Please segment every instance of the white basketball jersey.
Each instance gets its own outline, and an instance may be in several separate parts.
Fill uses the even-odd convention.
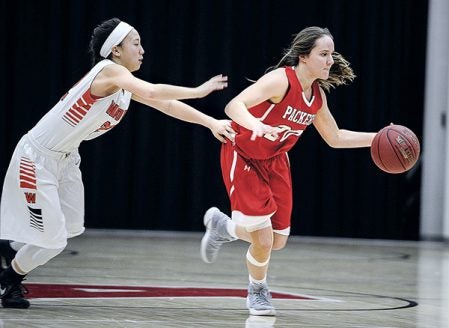
[[[29,131],[29,135],[41,146],[53,151],[62,152],[71,152],[77,148],[83,140],[89,140],[98,137],[112,128],[117,125],[126,113],[129,106],[132,94],[125,90],[120,90],[113,94],[106,97],[100,98],[93,97],[90,92],[90,87],[94,79],[101,70],[107,65],[114,64],[112,61],[105,59],[96,64],[76,85],[72,87],[52,109]]]

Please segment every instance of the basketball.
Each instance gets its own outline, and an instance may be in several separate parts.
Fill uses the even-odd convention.
[[[411,169],[416,163],[420,154],[420,143],[413,131],[404,126],[392,124],[381,129],[374,138],[371,147],[371,157],[374,162],[382,171],[393,174],[403,173]]]

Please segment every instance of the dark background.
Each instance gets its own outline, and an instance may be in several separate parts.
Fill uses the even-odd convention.
[[[87,50],[92,29],[105,19],[117,17],[133,25],[140,33],[145,51],[144,63],[137,76],[151,82],[195,86],[220,72],[229,76],[229,87],[225,90],[188,103],[217,118],[225,118],[224,107],[229,100],[249,84],[246,78],[258,79],[268,67],[277,63],[293,35],[305,27],[315,25],[329,28],[333,35],[336,49],[348,59],[358,77],[353,84],[337,88],[328,95],[329,106],[340,127],[363,131],[376,131],[391,122],[408,126],[422,139],[424,74],[427,24],[427,0],[330,0],[310,1],[260,0],[198,1],[176,0],[154,1],[0,1],[0,22],[2,31],[0,97],[0,176],[4,176],[15,144],[91,66]],[[206,128],[179,121],[137,103],[133,103],[122,123],[103,137],[82,144],[80,148],[86,193],[86,228],[105,228],[203,231],[202,214],[212,204],[229,212],[229,204],[222,181],[219,163],[220,144]],[[401,239],[419,239],[420,164],[407,174],[389,175],[382,172],[371,162],[369,149],[339,150],[329,148],[311,126],[290,154],[294,184],[294,207],[291,234],[301,235]]]

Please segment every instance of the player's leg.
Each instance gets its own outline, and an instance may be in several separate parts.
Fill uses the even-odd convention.
[[[73,237],[80,234],[84,231],[84,190],[79,169],[79,155],[72,156],[61,163],[61,177],[58,190],[54,185],[47,183],[45,187],[37,185],[36,194],[36,199],[41,200],[34,203],[37,207],[45,209],[44,213],[51,213],[55,214],[43,216],[42,227],[53,227],[53,231],[68,237]],[[4,270],[0,275],[0,284],[2,288],[2,306],[13,308],[28,308],[30,304],[24,297],[26,290],[21,283],[27,274],[39,266],[43,265],[62,252],[65,247],[65,242],[63,242],[64,246],[53,248],[42,247],[29,244],[21,245],[17,242],[10,244],[9,241],[4,241],[0,244],[5,252],[12,260],[9,267]],[[37,179],[42,176],[45,172],[37,172]],[[40,240],[39,244],[45,244],[45,240]],[[10,246],[14,246],[18,249],[16,251]],[[51,204],[47,203],[49,199]]]
[[[239,226],[243,226],[250,237],[251,243],[246,254],[246,262],[249,275],[249,281],[247,301],[247,307],[251,315],[275,315],[276,311],[271,301],[271,296],[267,282],[267,275],[271,254],[273,242],[273,231],[271,226],[270,215],[264,216],[266,218],[255,220],[255,217],[242,215],[238,218]]]
[[[11,245],[9,240],[16,236],[15,232],[22,227],[15,227],[18,225],[28,225],[28,222],[23,222],[25,218],[31,217],[31,213],[23,196],[28,197],[29,201],[35,199],[36,179],[33,172],[35,164],[31,161],[26,161],[26,157],[22,148],[24,140],[22,139],[17,146],[11,159],[4,181],[1,199],[1,212],[0,229],[2,241],[1,253],[3,258],[8,264],[0,274],[0,296],[2,304],[8,307],[9,303],[14,307],[19,308],[28,308],[30,304],[24,297],[25,290],[22,284],[23,276],[12,270],[11,263],[16,255],[15,251],[11,249]],[[21,187],[29,187],[25,194]]]
[[[81,235],[85,231],[84,222],[84,212],[85,207],[84,200],[84,187],[81,172],[79,168],[81,160],[78,152],[73,152],[67,160],[67,164],[64,169],[59,185],[59,191],[61,207],[65,217],[65,222],[67,233],[67,237],[70,238]]]
[[[205,233],[201,241],[200,252],[202,260],[207,263],[215,262],[217,258],[219,250],[223,244],[237,239],[236,228],[230,217],[222,212],[217,207],[212,207],[206,211],[203,220],[204,225],[206,229]],[[227,143],[222,145],[220,158],[223,177],[226,189],[229,191],[231,187],[232,179],[229,172],[235,170],[235,163],[236,159],[234,155],[233,146]]]
[[[222,145],[221,154],[221,165],[223,180],[231,202],[231,207],[234,209],[248,208],[246,204],[252,205],[264,202],[264,198],[267,198],[267,186],[262,186],[256,194],[252,188],[260,183],[256,168],[250,169],[245,159],[238,155],[230,143]],[[251,243],[251,236],[245,227],[241,226],[225,214],[215,207],[211,207],[204,215],[204,223],[206,230],[201,242],[201,256],[204,262],[211,263],[215,261],[221,247],[224,243],[240,239]],[[273,204],[268,199],[267,204],[272,207]],[[238,192],[234,192],[237,188]],[[232,213],[233,218],[235,213]]]
[[[212,207],[206,211],[203,220],[206,230],[201,242],[201,256],[204,262],[208,263],[212,263],[216,261],[220,247],[225,243],[237,240],[238,239],[251,243],[252,241],[251,233],[248,232],[245,227],[236,223],[228,216],[215,207]]]
[[[211,217],[220,217],[220,220],[211,220],[220,222],[216,225],[211,225],[202,241],[202,252],[206,249],[208,251],[202,254],[203,260],[209,263],[214,261],[220,245],[225,242],[233,238],[228,231],[229,225],[235,227],[236,237],[251,243],[246,255],[246,259],[250,282],[248,289],[247,306],[251,315],[275,315],[275,310],[271,302],[271,295],[267,283],[267,272],[274,236],[271,226],[270,215],[262,216],[247,216],[240,212],[235,211],[232,220],[214,207],[205,214],[211,213]],[[213,257],[209,254],[213,254],[211,250],[215,251],[215,256]],[[203,248],[205,243],[207,243],[207,248]],[[281,236],[286,240],[287,236]],[[225,240],[223,236],[227,236]]]
[[[9,267],[0,274],[0,288],[2,292],[1,298],[3,307],[28,308],[30,303],[24,298],[24,289],[22,282],[26,275],[37,266],[45,263],[51,258],[57,255],[66,245],[67,234],[65,226],[65,219],[60,207],[58,191],[58,183],[55,172],[59,171],[59,160],[45,156],[36,151],[22,139],[15,151],[6,175],[2,196],[1,209],[1,238],[12,240],[30,245],[31,249],[23,247],[17,252]],[[32,248],[33,245],[43,249]]]
[[[278,250],[285,247],[290,231],[290,226],[292,206],[291,178],[288,159],[286,155],[281,155],[271,160],[269,166],[270,170],[265,171],[269,176],[270,185],[269,183],[270,193],[273,201],[276,205],[276,210],[270,218],[270,226],[266,227],[260,226],[261,229],[253,229],[247,226],[246,229],[250,234],[251,244],[247,254],[247,265],[250,276],[250,284],[248,292],[247,304],[251,314],[260,315],[275,315],[275,310],[271,302],[271,298],[266,281],[267,273],[272,250]]]
[[[273,250],[279,250],[285,247],[290,234],[291,218],[293,204],[292,183],[289,162],[287,153],[275,158],[272,163],[272,171],[270,171],[270,185],[274,201],[277,203],[277,210],[271,218],[274,233]]]
[[[27,293],[26,288],[21,284],[27,274],[37,267],[46,263],[61,252],[64,248],[64,247],[57,249],[48,249],[32,245],[26,244],[18,251],[11,263],[7,268],[0,273],[1,303],[4,308],[28,308],[30,305],[29,301],[24,298],[24,294]]]

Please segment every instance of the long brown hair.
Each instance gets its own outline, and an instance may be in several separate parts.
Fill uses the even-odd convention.
[[[300,56],[306,56],[310,54],[316,43],[316,40],[326,35],[333,39],[333,37],[327,28],[315,27],[307,27],[295,35],[294,39],[291,43],[289,48],[285,49],[283,56],[277,65],[271,67],[266,71],[270,71],[277,68],[287,66],[294,66],[298,65]],[[333,52],[334,63],[331,67],[328,80],[318,79],[318,82],[321,87],[327,91],[339,85],[346,84],[353,81],[356,76],[355,75],[348,61],[338,52]]]

